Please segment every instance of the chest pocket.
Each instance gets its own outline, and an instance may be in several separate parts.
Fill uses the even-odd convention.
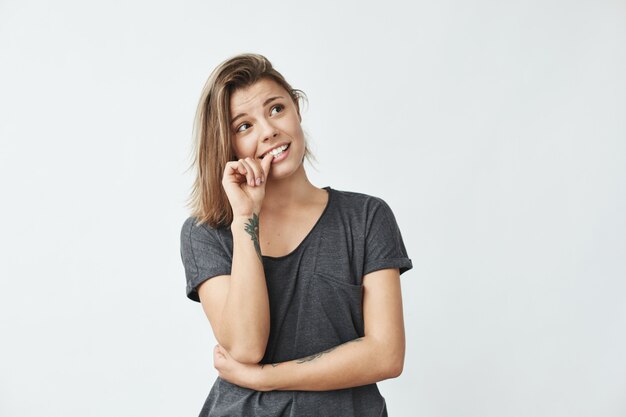
[[[363,251],[362,239],[358,235],[350,235],[350,232],[341,227],[325,229],[320,239],[316,252],[316,256],[314,268],[314,273],[328,279],[339,285],[346,284],[356,287],[362,285],[362,269],[361,265],[363,261],[361,255]]]

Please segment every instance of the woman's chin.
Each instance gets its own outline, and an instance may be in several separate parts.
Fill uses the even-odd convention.
[[[298,171],[303,168],[302,163],[294,168],[293,164],[287,163],[283,164],[281,163],[271,167],[269,178],[271,180],[283,180],[287,179],[291,177],[295,177]]]

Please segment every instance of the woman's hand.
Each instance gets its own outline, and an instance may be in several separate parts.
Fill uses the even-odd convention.
[[[233,384],[246,388],[259,391],[264,391],[261,381],[261,366],[258,364],[245,364],[235,361],[222,346],[216,345],[214,349],[214,366],[218,371],[219,377]]]
[[[250,157],[236,161],[227,162],[223,175],[222,184],[232,208],[234,216],[250,216],[254,213],[259,214],[265,194],[265,187],[271,166],[271,162],[274,157],[271,153],[267,153],[262,160],[254,159]]]

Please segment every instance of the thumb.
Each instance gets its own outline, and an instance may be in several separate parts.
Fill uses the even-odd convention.
[[[274,157],[271,153],[267,153],[263,158],[261,162],[261,166],[264,172],[266,181],[271,169],[271,163]]]

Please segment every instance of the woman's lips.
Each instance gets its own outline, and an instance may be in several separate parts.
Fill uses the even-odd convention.
[[[273,164],[281,161],[286,158],[290,150],[290,147],[287,148],[287,149],[283,151],[280,155],[276,156],[273,158],[271,163]]]

